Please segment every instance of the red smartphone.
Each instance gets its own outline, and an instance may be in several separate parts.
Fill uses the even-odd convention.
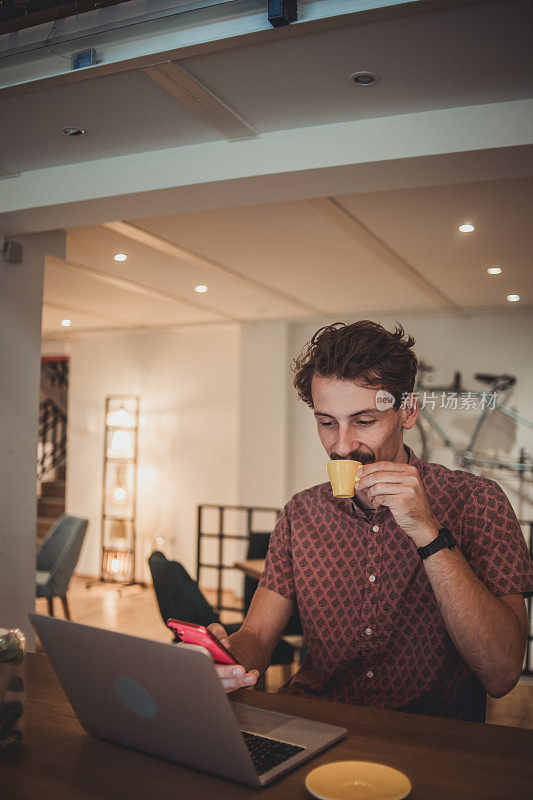
[[[185,643],[190,644],[199,645],[207,649],[216,663],[223,664],[239,664],[233,656],[205,626],[173,619],[168,619],[166,625]]]

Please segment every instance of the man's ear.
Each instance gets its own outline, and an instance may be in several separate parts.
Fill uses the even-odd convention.
[[[414,427],[419,413],[419,406],[417,392],[410,392],[403,401],[399,411],[402,416],[402,428],[409,430]]]

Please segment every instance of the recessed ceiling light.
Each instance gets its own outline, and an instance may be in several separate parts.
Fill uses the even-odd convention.
[[[71,320],[69,319],[65,319],[61,320],[61,326],[66,327],[70,327],[71,325]]]
[[[76,126],[64,126],[61,130],[63,134],[68,136],[75,137],[85,135],[87,135],[87,130]]]
[[[204,293],[208,291],[208,287],[205,285],[198,285],[193,289],[198,293]]]
[[[380,77],[374,73],[367,70],[363,70],[354,73],[350,75],[350,79],[355,85],[365,87],[372,86],[380,81]]]
[[[488,269],[487,267],[487,272],[492,275],[497,275],[502,273],[502,269],[499,267],[489,267]]]
[[[127,255],[123,253],[118,253],[114,255],[114,260],[118,262],[122,262],[126,260],[127,260]]]
[[[518,302],[520,299],[520,295],[516,294],[511,294],[507,295],[507,301],[512,302]]]
[[[468,233],[474,231],[475,229],[474,225],[470,223],[464,223],[459,226],[459,231],[464,233]]]

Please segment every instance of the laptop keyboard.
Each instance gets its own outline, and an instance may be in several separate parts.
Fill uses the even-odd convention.
[[[296,754],[304,750],[304,748],[253,734],[245,731],[241,731],[242,734],[258,774],[261,775],[278,766]]]

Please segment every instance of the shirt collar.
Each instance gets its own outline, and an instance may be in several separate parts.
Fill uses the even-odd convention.
[[[422,460],[417,457],[411,448],[404,444],[404,448],[407,454],[408,458],[408,463],[416,467],[420,471],[423,463]]]

